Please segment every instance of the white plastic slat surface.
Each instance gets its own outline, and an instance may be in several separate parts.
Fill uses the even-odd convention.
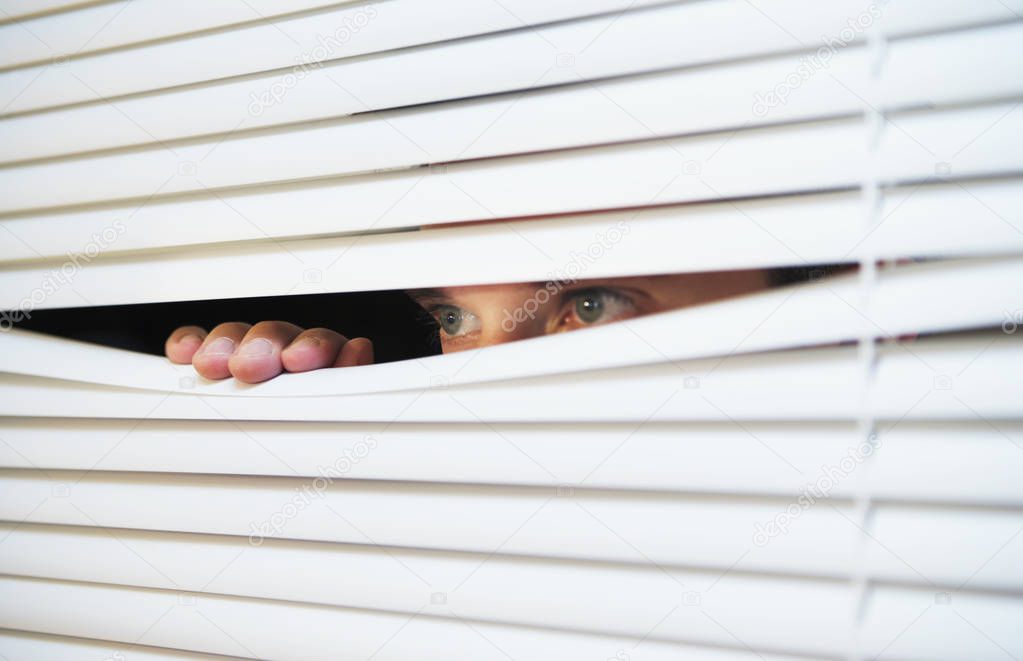
[[[133,418],[357,421],[378,422],[599,422],[767,420],[855,420],[864,410],[855,347],[841,347],[708,359],[448,387],[450,377],[422,362],[422,380],[406,391],[342,395],[294,396],[251,396],[251,390],[240,395],[196,396],[194,378],[169,378],[166,391],[136,390],[9,374],[0,377],[0,415]],[[1017,337],[979,334],[951,339],[935,337],[906,346],[883,347],[874,382],[868,391],[867,411],[876,418],[894,420],[1003,420],[1018,417],[1017,405],[1023,389],[1017,368],[1021,359]],[[295,376],[273,382],[281,389]],[[759,396],[766,390],[775,395],[768,399]],[[304,376],[332,374],[324,370]]]
[[[836,581],[729,574],[718,580],[722,572],[682,570],[645,563],[640,566],[497,556],[362,546],[270,541],[251,547],[245,538],[27,525],[14,530],[0,555],[3,573],[223,594],[415,613],[438,591],[448,596],[446,607],[468,618],[627,636],[641,637],[658,618],[670,613],[657,628],[656,638],[685,642],[694,639],[700,615],[696,607],[674,609],[683,594],[700,595],[699,606],[714,614],[729,614],[730,624],[749,631],[752,619],[762,619],[766,600],[804,597],[813,600],[800,608],[809,608],[850,588]],[[833,635],[841,636],[845,625],[840,613],[814,618]],[[75,545],[88,558],[78,564],[60,553],[61,544]],[[631,601],[599,599],[602,594],[645,594],[643,605]],[[782,612],[771,626],[788,629]]]
[[[780,83],[807,66],[805,53],[622,79],[589,82],[491,98],[373,114],[361,118],[298,131],[292,126],[281,128],[288,141],[287,149],[277,148],[283,136],[213,136],[197,143],[170,144],[166,141],[188,134],[163,133],[147,120],[149,150],[77,162],[75,168],[120,168],[133,177],[137,168],[155,167],[170,171],[183,161],[202,161],[205,175],[230,162],[237,144],[274,154],[280,168],[295,167],[287,153],[304,152],[305,160],[321,150],[333,154],[335,166],[349,162],[353,171],[407,164],[446,161],[515,152],[749,126],[764,123],[859,112],[863,96],[876,96],[874,103],[888,109],[920,105],[936,105],[1020,94],[1022,24],[1014,23],[996,27],[896,41],[892,45],[877,92],[868,83],[869,67],[863,47],[853,46],[836,52],[825,69],[806,78],[780,103],[764,96],[771,92],[769,81]],[[110,134],[110,128],[137,131],[139,127],[122,117],[117,123],[81,124],[89,119],[83,112],[72,110],[65,123],[50,115],[0,120],[0,134],[8,143],[1,159],[15,161],[133,144]],[[245,160],[235,166],[242,175],[251,164]],[[919,70],[940,71],[942,75],[920,76]],[[690,91],[696,87],[708,91],[694,98]],[[332,147],[333,139],[346,146],[343,150]],[[381,161],[380,151],[386,146],[387,157]],[[320,103],[308,111],[319,112]]]
[[[60,11],[65,11],[86,5],[95,4],[103,0],[1,0],[0,5],[0,22],[8,22],[38,14]]]
[[[397,423],[384,429],[374,424],[132,420],[65,420],[53,418],[9,418],[0,421],[0,466],[11,468],[266,475],[318,477],[332,467],[346,478],[559,486],[578,484],[598,488],[621,488],[740,494],[796,495],[860,445],[852,424],[795,422],[614,425],[521,425],[469,423],[456,426]],[[839,481],[829,494],[847,498],[866,490],[875,500],[1005,506],[1023,505],[1018,475],[1023,467],[1023,427],[1018,423],[989,424],[983,421],[943,424],[904,421],[880,426],[879,445],[863,482]],[[763,470],[781,456],[793,470]],[[551,471],[545,473],[530,457]]]
[[[555,3],[537,3],[526,0],[512,0],[507,4],[458,0],[438,0],[428,4],[407,0],[342,5],[335,10],[245,26],[232,30],[145,45],[123,52],[102,53],[73,58],[57,67],[41,65],[0,72],[0,101],[5,113],[18,113],[255,74],[275,80],[294,68],[319,70],[318,63],[337,62],[333,67],[344,67],[349,59],[384,52],[383,61],[425,59],[419,50],[403,53],[403,49],[518,28],[517,43],[530,47],[534,54],[550,53],[551,45],[533,33],[534,26],[551,21],[595,14],[599,15],[562,29],[578,39],[593,38],[617,22],[616,13],[635,6],[653,5],[665,0],[565,0]],[[354,64],[358,70],[373,71],[373,57]],[[359,75],[337,70],[337,75],[348,83]],[[440,48],[440,53],[461,53],[456,44]],[[548,40],[559,38],[559,26],[554,26],[552,36]]]
[[[160,0],[117,0],[75,10],[0,25],[0,68],[8,68],[73,56],[201,31],[228,27],[272,18],[278,20],[282,14],[353,2],[353,0],[220,0],[211,3],[200,0],[181,0],[171,3]]]
[[[866,54],[858,50],[838,55],[826,75],[815,76],[798,90],[798,95],[775,109],[754,102],[764,80],[782,80],[800,65],[802,56],[733,66],[724,70],[697,70],[537,92],[529,95],[459,103],[383,114],[344,122],[249,137],[219,137],[182,145],[156,144],[147,150],[36,165],[0,173],[0,184],[14,176],[12,189],[30,185],[34,177],[59,177],[100,198],[142,197],[158,189],[160,194],[269,181],[300,179],[593,144],[752,126],[762,123],[859,112],[862,95],[868,93]],[[883,107],[929,105],[1023,94],[1023,27],[1022,23],[973,33],[920,41],[930,48],[894,49],[892,78],[881,82],[891,89],[879,93]],[[42,146],[33,134],[15,133],[6,153],[17,159],[21,143],[34,150]],[[166,179],[184,163],[195,163],[194,181]],[[941,77],[916,77],[924,62],[944,72]],[[952,84],[950,68],[967,60],[971,68],[959,67],[958,75],[971,84]],[[689,100],[693,88],[707,89],[700,106]],[[990,60],[978,61],[963,55],[981,48]],[[99,140],[102,134],[85,133],[76,125],[76,135]],[[107,189],[111,170],[121,173]]]
[[[892,191],[886,204],[887,215],[878,226],[863,226],[860,199],[853,193],[712,204],[542,220],[531,220],[372,236],[294,240],[184,249],[157,255],[145,253],[81,258],[66,263],[27,261],[0,269],[0,281],[8,293],[0,298],[0,306],[24,311],[82,304],[82,295],[94,305],[242,296],[372,290],[505,282],[543,281],[568,268],[587,278],[715,270],[762,268],[850,262],[863,257],[1014,255],[1023,250],[1023,197],[1017,181],[899,189]],[[1013,302],[1015,290],[1008,281],[994,281],[1002,307]],[[947,295],[966,298],[968,307],[983,302],[961,285]],[[127,248],[138,226],[111,242]],[[219,278],[224,268],[249,275],[243,279]],[[1001,258],[1002,270],[1018,271],[1011,260]],[[970,261],[962,261],[954,270],[977,270]],[[143,291],[134,284],[142,277],[153,286]],[[440,253],[461,255],[458,260],[437,260]],[[902,322],[877,319],[885,327]]]
[[[64,661],[71,659],[86,661],[109,661],[121,654],[125,659],[130,654],[131,658],[143,661],[181,661],[185,659],[199,659],[205,661],[227,660],[235,657],[177,651],[133,644],[93,640],[71,637],[0,630],[0,654],[9,659],[31,659],[35,661]]]
[[[141,590],[81,583],[0,578],[0,621],[29,629],[81,636],[81,632],[100,632],[108,639],[162,645],[176,645],[189,650],[241,655],[251,658],[356,659],[449,659],[453,648],[476,660],[516,658],[586,660],[629,650],[630,658],[646,661],[677,659],[680,654],[698,661],[794,661],[794,657],[753,653],[734,646],[734,640],[711,620],[698,614],[699,629],[693,634],[727,649],[676,646],[659,641],[655,635],[638,646],[635,638],[590,635],[551,629],[533,629],[469,621],[441,605],[433,608],[427,603],[419,615],[312,606],[283,602],[214,596],[184,597],[175,591]],[[843,593],[822,591],[792,595],[805,601],[816,596],[815,603],[844,607]],[[762,626],[744,633],[771,636]],[[287,636],[282,636],[281,622],[287,622]],[[836,643],[817,640],[820,645],[831,647]]]
[[[539,30],[527,30],[422,50],[404,51],[362,62],[309,69],[290,79],[282,72],[148,95],[120,98],[112,104],[100,100],[75,79],[61,89],[66,93],[77,88],[89,104],[39,115],[14,117],[0,121],[0,132],[20,156],[136,144],[342,116],[347,114],[631,74],[667,68],[709,64],[725,60],[820,48],[824,37],[841,35],[849,20],[871,15],[863,10],[866,0],[848,0],[805,12],[801,1],[764,2],[767,14],[751,3],[726,1],[684,3],[676,7],[654,8],[621,17],[608,29],[608,16]],[[892,5],[883,22],[894,35],[1016,19],[1011,9],[995,0],[966,4],[953,0],[940,12],[931,1],[907,0]],[[783,80],[763,80],[763,93]],[[985,74],[971,76],[970,81],[999,80]],[[861,40],[864,32],[852,32],[849,44]],[[645,43],[643,50],[631,47],[635,40]],[[377,85],[380,79],[392,81],[390,86]],[[80,126],[80,131],[68,131],[65,126]]]
[[[523,156],[382,174],[348,177],[339,180],[263,188],[255,191],[216,191],[189,198],[133,202],[115,211],[89,212],[105,218],[107,234],[129,234],[136,225],[165,236],[171,230],[195,233],[189,226],[207,226],[221,218],[232,217],[231,230],[245,225],[253,238],[393,228],[414,225],[660,203],[709,200],[759,194],[855,185],[868,162],[862,121],[840,120],[784,127]],[[1023,110],[1010,103],[975,108],[915,113],[896,117],[897,127],[889,127],[878,150],[885,180],[933,180],[936,171],[955,177],[994,175],[1019,169],[1019,153],[1013,147],[1023,133]],[[5,181],[9,205],[47,204],[55,198],[41,179],[33,188],[14,190],[17,169]],[[789,168],[773,168],[773,154],[784,150]],[[80,190],[78,197],[94,197],[100,193]],[[195,179],[182,173],[171,179]],[[102,245],[117,245],[114,237]]]

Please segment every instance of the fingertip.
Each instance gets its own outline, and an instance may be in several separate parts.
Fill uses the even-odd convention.
[[[175,364],[187,364],[192,362],[192,358],[201,346],[206,336],[206,330],[196,326],[188,326],[177,329],[170,335],[165,343],[165,356]]]
[[[228,367],[232,376],[238,380],[247,383],[259,383],[279,375],[283,370],[281,359],[281,354],[274,342],[264,337],[257,337],[250,339],[246,339],[239,349],[231,356],[228,362]]]
[[[214,380],[224,379],[232,375],[229,366],[229,362],[236,348],[235,340],[225,337],[218,337],[210,342],[192,356],[192,365],[201,376]]]
[[[347,342],[342,348],[335,363],[335,367],[347,367],[367,365],[372,364],[374,360],[374,352],[372,342],[367,338],[355,338]]]

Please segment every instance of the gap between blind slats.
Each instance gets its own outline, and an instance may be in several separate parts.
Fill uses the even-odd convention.
[[[577,423],[557,425],[463,423],[459,425],[393,424],[382,429],[380,425],[347,423],[121,420],[41,418],[0,418],[0,467],[8,468],[294,476],[354,479],[605,488],[795,497],[861,445],[850,423],[776,422],[618,425]],[[1007,506],[1023,506],[1023,490],[1017,478],[1023,468],[1023,427],[1014,421],[993,426],[981,421],[936,424],[904,421],[878,425],[879,451],[872,455],[870,471],[857,482],[841,480],[828,491],[833,498],[851,498],[860,490],[881,501]],[[763,470],[781,456],[789,465],[787,470]]]
[[[5,578],[0,579],[0,593],[7,597],[0,602],[0,621],[31,629],[70,635],[101,631],[107,639],[134,642],[154,619],[170,608],[165,625],[148,631],[139,642],[213,653],[239,654],[261,658],[290,658],[338,660],[376,659],[402,661],[409,659],[450,659],[453,648],[468,658],[506,660],[509,654],[517,658],[581,661],[600,658],[635,645],[635,638],[605,636],[460,620],[450,609],[426,607],[415,619],[403,614],[313,606],[293,603],[214,596],[197,596],[193,610],[172,607],[182,605],[179,592],[129,589],[92,584]],[[727,648],[722,650],[673,645],[653,639],[636,648],[631,658],[641,661],[676,661],[680,655],[699,661],[797,661],[792,657],[766,656],[734,648],[735,642],[704,619],[701,630],[709,641]],[[235,623],[235,635],[243,638],[245,648],[210,625],[210,621]],[[288,636],[281,636],[280,623],[287,622]],[[444,645],[423,645],[428,640],[444,641]],[[13,605],[24,600],[30,605],[20,609]],[[199,609],[207,618],[196,616]]]
[[[569,336],[559,334],[477,350],[394,363],[291,375],[257,386],[240,386],[232,381],[205,383],[186,382],[197,394],[228,395],[247,397],[280,396],[362,395],[382,391],[414,390],[438,385],[458,386],[512,379],[561,375],[625,366],[729,356],[843,342],[866,336],[890,339],[904,335],[997,326],[1005,321],[1007,311],[1019,307],[1022,261],[1012,258],[936,262],[904,266],[884,274],[871,301],[865,303],[859,298],[856,274],[848,274],[588,329]],[[0,357],[0,371],[148,390],[178,390],[193,373],[190,366],[173,365],[163,358],[16,330],[0,336],[6,349]],[[487,359],[475,360],[481,352]]]
[[[194,32],[225,28],[272,18],[280,22],[282,15],[316,8],[349,3],[356,0],[290,0],[286,4],[273,0],[220,0],[211,3],[200,0],[188,0],[169,3],[162,0],[117,0],[58,14],[46,15],[9,24],[0,24],[0,67],[9,68],[47,62],[70,56],[78,57],[97,51],[123,47],[159,39],[178,37]]]
[[[0,132],[18,158],[169,140],[348,115],[356,113],[624,75],[674,67],[698,65],[822,46],[822,35],[836,34],[861,12],[843,11],[866,4],[863,0],[849,0],[843,7],[830,3],[818,12],[805,12],[801,2],[783,2],[790,29],[796,25],[802,41],[794,41],[748,3],[729,0],[725,2],[697,2],[625,15],[594,41],[595,28],[606,28],[607,16],[546,31],[547,43],[532,30],[383,56],[356,63],[313,69],[276,97],[263,96],[272,88],[279,92],[283,73],[119,99],[114,106],[96,100],[91,90],[84,99],[93,103],[32,116],[17,116],[0,121]],[[931,3],[911,1],[887,16],[895,36],[929,28],[944,29],[1018,18],[994,0],[968,7],[953,1],[941,12]],[[735,35],[736,25],[756,26],[751,34]],[[63,90],[81,89],[81,83],[73,80]],[[642,50],[633,47],[636,40],[646,44]],[[780,82],[770,79],[765,90]],[[380,86],[378,80],[393,82]]]

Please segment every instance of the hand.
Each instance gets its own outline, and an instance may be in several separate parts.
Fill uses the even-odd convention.
[[[280,321],[265,321],[252,325],[241,322],[229,322],[218,325],[209,333],[197,326],[186,326],[176,329],[165,342],[165,354],[173,363],[184,364],[191,363],[199,374],[209,379],[223,379],[232,376],[245,383],[258,383],[274,377],[283,372],[301,372],[329,367],[341,367],[372,364],[373,360],[373,347],[371,341],[365,338],[348,339],[336,332],[325,328],[303,329],[291,323]]]

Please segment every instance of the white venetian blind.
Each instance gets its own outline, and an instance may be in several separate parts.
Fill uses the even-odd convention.
[[[261,658],[280,659],[1003,659],[1023,657],[1023,350],[1023,27],[1021,0],[477,0],[0,2],[0,310],[0,654],[9,659]],[[588,277],[836,264],[859,265],[859,271],[594,329],[414,361],[285,376],[258,386],[206,382],[162,359],[17,330],[10,323],[45,308],[544,280],[575,265]]]

